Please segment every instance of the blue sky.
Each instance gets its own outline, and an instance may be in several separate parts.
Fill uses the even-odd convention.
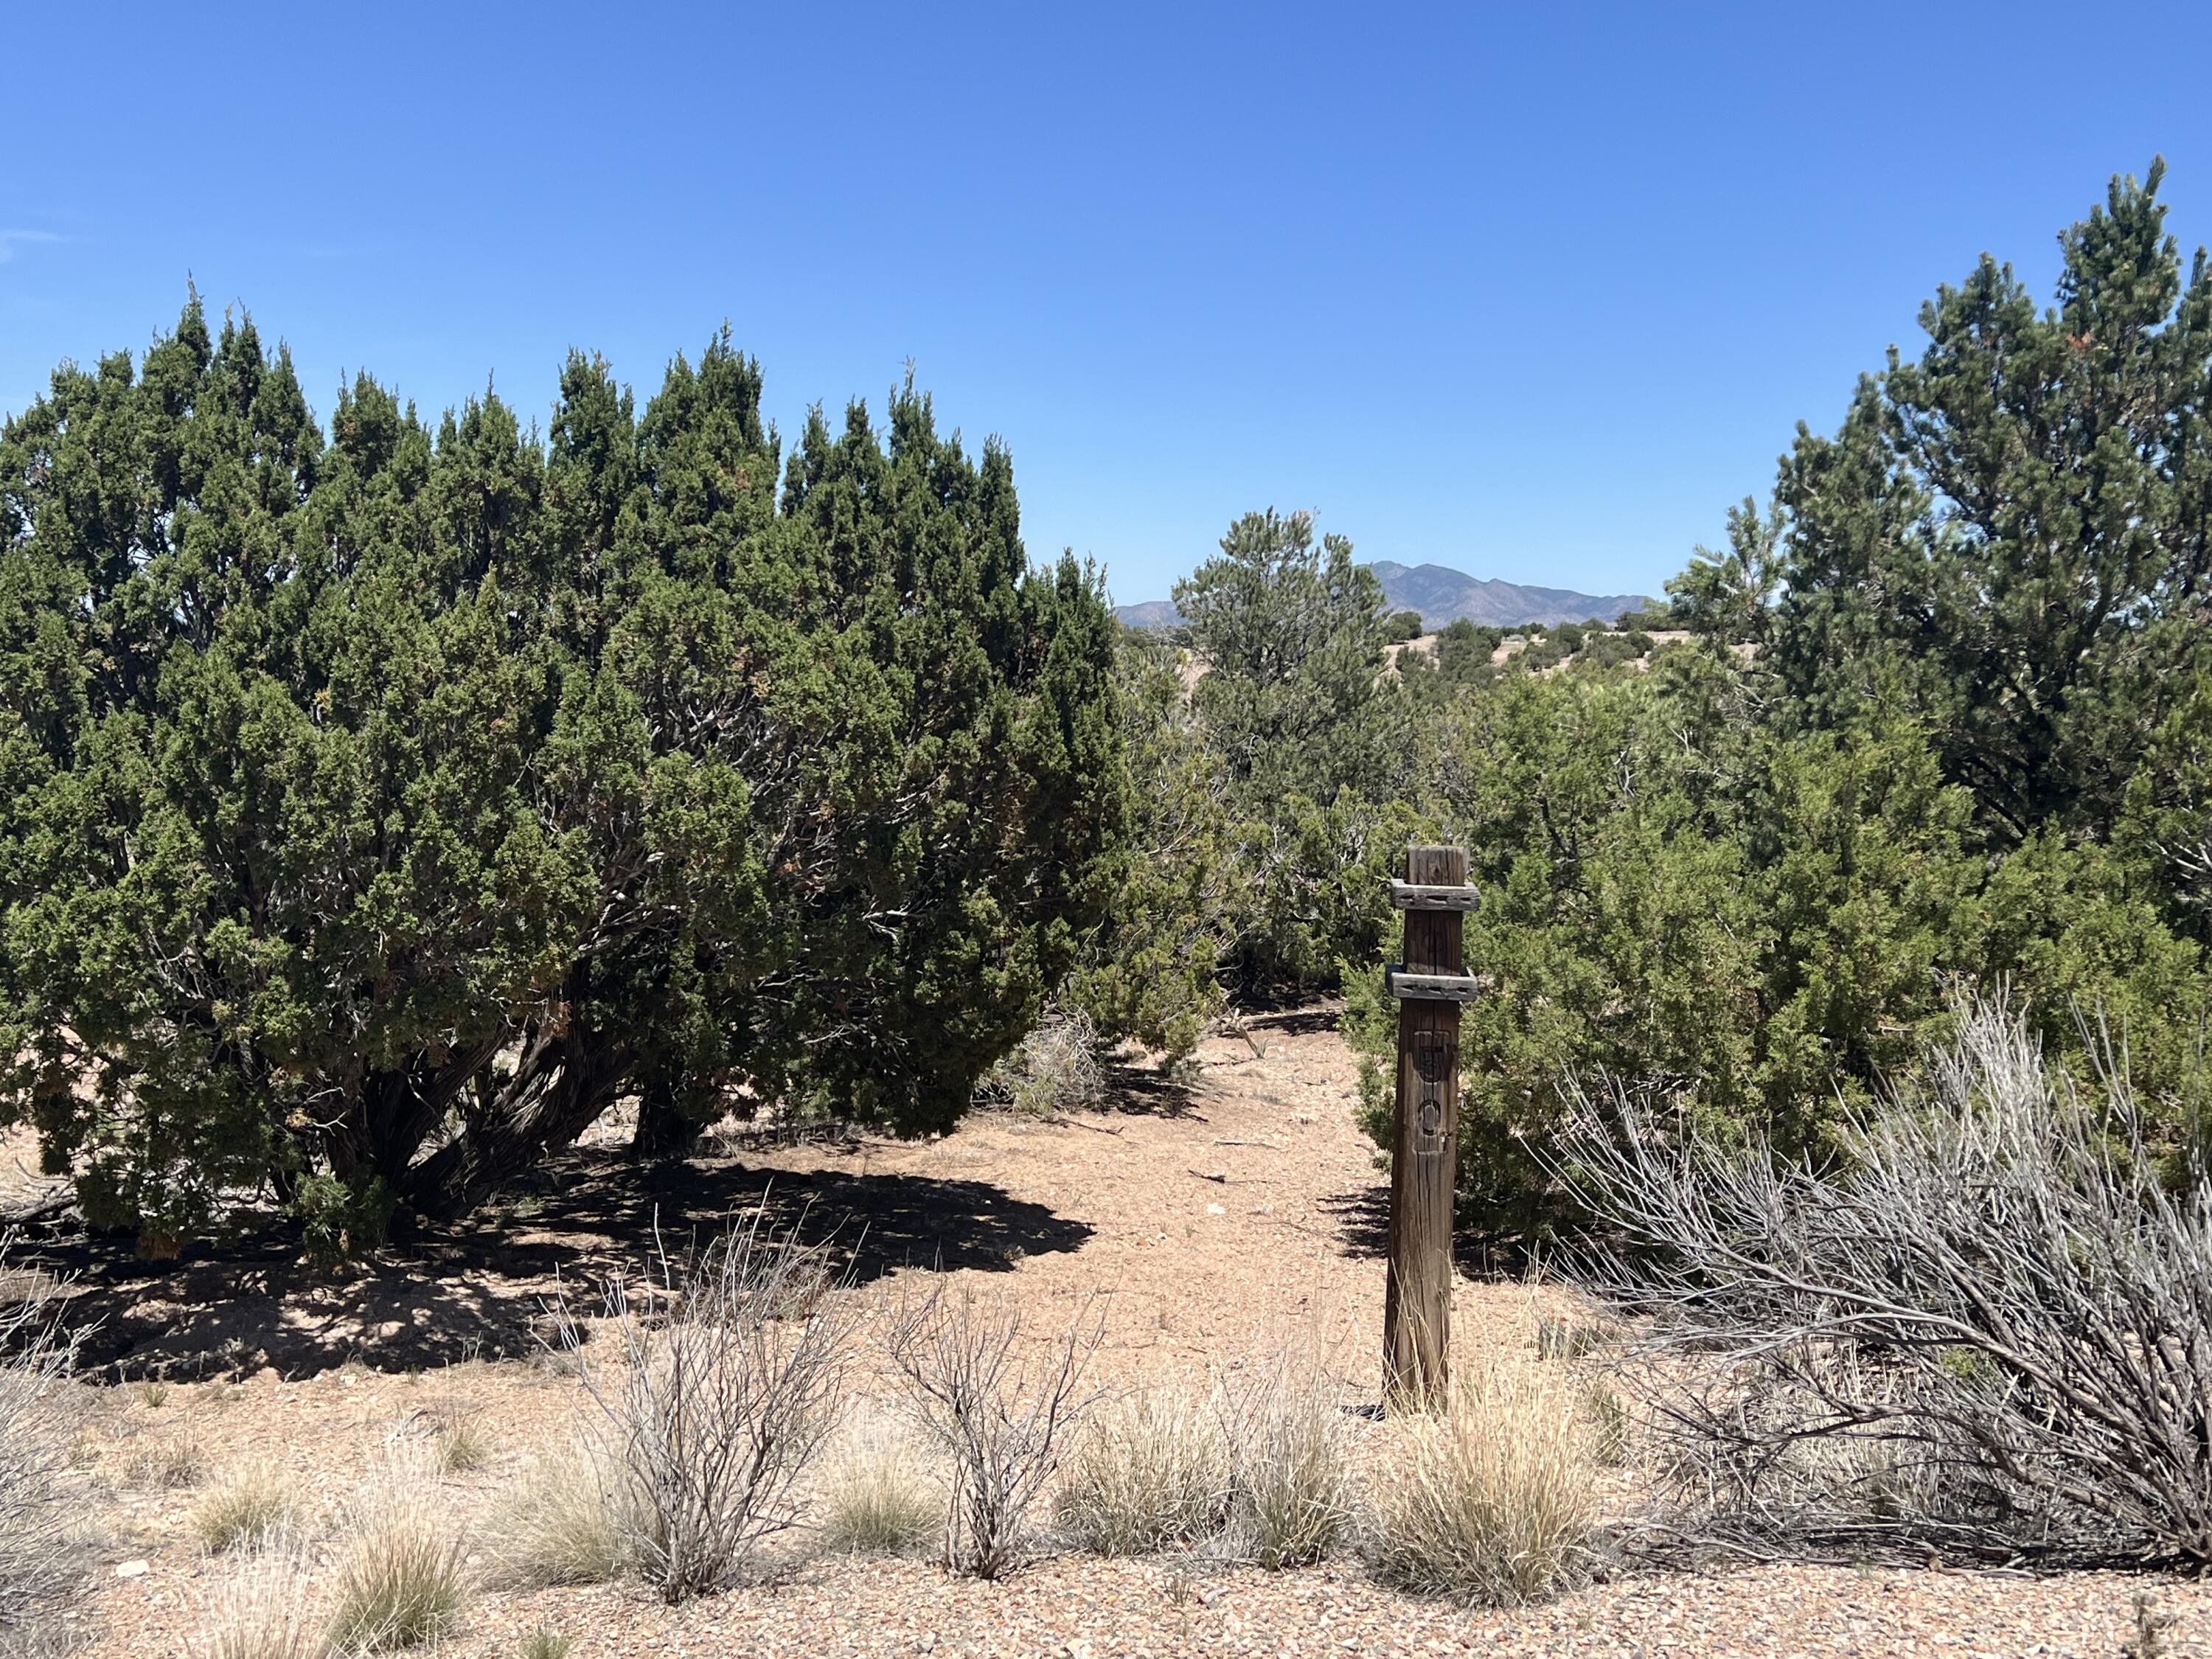
[[[1161,597],[1246,507],[1310,507],[1370,556],[1594,591],[1655,591],[1746,493],[1764,492],[1797,419],[1832,425],[1857,373],[1914,337],[1919,301],[1990,249],[2047,286],[2058,229],[2160,150],[2184,246],[2212,240],[2212,6],[1233,6],[1113,7],[17,7],[8,22],[9,165],[0,176],[0,410],[21,410],[58,360],[140,346],[173,320],[188,279],[289,341],[319,411],[343,375],[363,367],[433,411],[486,386],[542,416],[568,347],[601,350],[643,394],[725,319],[765,367],[771,406],[788,434],[810,402],[880,398],[910,358],[945,424],[1012,445],[1033,556],[1070,546],[1105,561],[1117,599]]]

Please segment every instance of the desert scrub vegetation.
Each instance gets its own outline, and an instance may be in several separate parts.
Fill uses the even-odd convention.
[[[919,1420],[946,1461],[948,1496],[944,1538],[945,1564],[954,1572],[988,1579],[1000,1577],[1022,1559],[1031,1507],[1060,1465],[1069,1432],[1095,1400],[1084,1378],[1103,1333],[1088,1306],[1076,1312],[1063,1334],[1033,1352],[1025,1342],[1020,1310],[1006,1298],[983,1297],[964,1285],[950,1290],[940,1278],[921,1293],[910,1292],[896,1311],[887,1337],[888,1353]]]
[[[2012,1011],[1983,1001],[1958,1010],[1955,1037],[1929,1055],[1925,1089],[1850,1122],[1830,1165],[1713,1142],[1621,1097],[1583,1115],[1572,1143],[1577,1196],[1613,1231],[1614,1245],[1584,1255],[1577,1270],[1586,1287],[1644,1322],[1622,1376],[1637,1394],[1639,1427],[1661,1436],[1685,1498],[1684,1528],[1802,1544],[1905,1544],[1972,1557],[2212,1562],[2212,1193],[2199,1153],[2151,1146],[2124,1077],[2110,1074],[2094,1103],[2080,1092]]]
[[[349,1531],[334,1574],[332,1612],[328,1627],[329,1643],[342,1652],[386,1652],[430,1643],[453,1632],[467,1604],[469,1589],[465,1543],[447,1526],[445,1506],[440,1502],[431,1466],[420,1458],[393,1453],[383,1459],[353,1503]]]
[[[1594,1446],[1574,1382],[1546,1366],[1497,1356],[1468,1356],[1455,1372],[1442,1410],[1407,1420],[1370,1480],[1367,1507],[1376,1565],[1383,1577],[1410,1589],[1459,1595],[1485,1605],[1512,1606],[1543,1598],[1583,1580],[1594,1561],[1599,1535]]]
[[[332,1650],[316,1607],[309,1560],[295,1545],[282,1540],[243,1559],[236,1569],[220,1579],[204,1607],[199,1638],[191,1650],[194,1659],[330,1659]]]
[[[978,1085],[977,1101],[1022,1115],[1046,1118],[1096,1105],[1106,1094],[1106,1074],[1099,1059],[1100,1036],[1090,1014],[1078,1006],[1048,1010],[1016,1048],[997,1063]]]
[[[603,1583],[621,1576],[630,1559],[629,1536],[638,1528],[626,1473],[598,1436],[580,1436],[572,1444],[536,1455],[492,1510],[484,1524],[483,1542],[489,1582],[501,1589],[530,1589]]]
[[[583,1357],[579,1374],[605,1423],[611,1456],[620,1474],[618,1512],[631,1565],[671,1604],[724,1587],[755,1555],[765,1540],[799,1522],[797,1487],[836,1425],[853,1314],[831,1291],[836,1281],[825,1250],[770,1231],[763,1208],[696,1257],[685,1273],[663,1252],[635,1288],[618,1281],[608,1290],[617,1355],[611,1364]]]
[[[850,1422],[826,1461],[817,1504],[817,1520],[825,1544],[834,1550],[866,1554],[906,1554],[918,1552],[941,1540],[945,1513],[945,1485],[911,1427],[896,1418],[872,1414]]]
[[[210,1553],[264,1547],[290,1532],[299,1512],[298,1497],[289,1479],[272,1463],[257,1459],[224,1468],[210,1482],[191,1516],[191,1529],[202,1547]]]
[[[1231,1487],[1230,1445],[1218,1397],[1188,1388],[1152,1386],[1108,1401],[1092,1413],[1073,1444],[1055,1502],[1056,1518],[1072,1539],[1085,1547],[1105,1555],[1139,1555],[1198,1541],[1218,1531],[1226,1518]]]
[[[1251,1361],[1224,1390],[1231,1461],[1230,1535],[1234,1548],[1267,1569],[1297,1566],[1318,1560],[1339,1540],[1352,1514],[1352,1494],[1346,1425],[1331,1374],[1321,1357],[1308,1346],[1285,1342]]]
[[[1027,558],[1010,455],[994,441],[967,452],[910,382],[870,416],[856,404],[780,441],[763,417],[761,368],[719,334],[640,404],[600,359],[572,356],[544,434],[489,392],[441,431],[365,374],[319,420],[285,356],[243,319],[210,319],[195,295],[171,332],[98,376],[68,367],[0,435],[0,590],[26,597],[0,620],[0,718],[12,769],[0,800],[0,916],[20,917],[2,961],[15,1026],[0,1061],[0,1118],[36,1123],[97,1225],[135,1228],[149,1255],[220,1226],[274,1176],[308,1252],[325,1259],[373,1249],[393,1216],[474,1212],[631,1095],[641,1150],[668,1150],[728,1109],[835,1100],[848,1116],[916,1133],[949,1126],[1107,916],[1128,817],[1112,684],[1115,629],[1098,572]],[[150,1139],[72,1087],[95,1054],[118,1098],[193,1102]],[[126,556],[70,507],[99,481],[144,505]],[[399,866],[438,872],[401,900],[385,891],[356,841],[374,820]],[[532,573],[528,604],[494,603],[486,562]],[[192,616],[134,598],[146,583],[197,585]],[[299,562],[245,554],[304,538],[323,550]],[[240,720],[267,721],[267,746],[234,743]],[[65,672],[75,690],[57,703],[34,688]],[[315,526],[356,525],[341,556]]]
[[[75,1352],[72,1336],[55,1323],[52,1283],[36,1271],[10,1265],[8,1239],[0,1242],[0,1654],[38,1651],[52,1629],[50,1617],[82,1574],[72,1501],[72,1454],[75,1425],[66,1395],[68,1371]]]

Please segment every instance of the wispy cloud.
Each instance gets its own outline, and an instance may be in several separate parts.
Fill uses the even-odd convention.
[[[0,264],[7,263],[13,258],[16,249],[20,246],[55,243],[64,240],[60,235],[51,232],[20,229],[0,229]]]

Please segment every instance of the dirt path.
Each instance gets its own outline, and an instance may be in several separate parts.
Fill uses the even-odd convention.
[[[572,1376],[520,1356],[554,1279],[634,1256],[653,1218],[678,1237],[760,1202],[854,1243],[855,1290],[871,1322],[920,1276],[941,1269],[1017,1299],[1043,1340],[1085,1309],[1105,1324],[1098,1375],[1115,1383],[1243,1364],[1260,1338],[1287,1328],[1332,1346],[1352,1406],[1374,1399],[1380,1320],[1382,1176],[1352,1121],[1354,1067],[1327,1016],[1307,1013],[1257,1024],[1255,1042],[1210,1041],[1188,1086],[1127,1078],[1112,1109],[1054,1123],[982,1116],[939,1142],[727,1148],[681,1168],[641,1172],[612,1152],[586,1151],[483,1228],[419,1242],[378,1273],[342,1286],[313,1284],[274,1259],[249,1271],[216,1257],[156,1272],[94,1263],[86,1300],[110,1319],[106,1359],[123,1372],[238,1369],[235,1379],[89,1389],[82,1455],[104,1498],[97,1587],[77,1619],[99,1656],[188,1653],[212,1595],[235,1565],[198,1553],[187,1529],[198,1492],[161,1484],[252,1457],[276,1462],[295,1479],[322,1532],[385,1448],[463,1415],[491,1443],[483,1468],[446,1477],[439,1501],[467,1529],[495,1503],[535,1450],[561,1444],[583,1405]],[[1352,1559],[1286,1574],[1068,1556],[1046,1559],[999,1586],[954,1582],[921,1562],[800,1558],[774,1583],[667,1610],[630,1585],[480,1596],[445,1656],[514,1656],[541,1625],[571,1636],[576,1659],[635,1655],[1370,1653],[2118,1656],[2134,1632],[2132,1598],[2148,1590],[2182,1615],[2164,1650],[2185,1653],[2212,1625],[2212,1599],[2197,1588],[2090,1573],[2043,1580],[1952,1572],[1777,1568],[1719,1577],[1639,1576],[1522,1612],[1480,1613],[1382,1589]],[[1538,1299],[1523,1287],[1462,1281],[1454,1316],[1462,1342],[1530,1343]]]

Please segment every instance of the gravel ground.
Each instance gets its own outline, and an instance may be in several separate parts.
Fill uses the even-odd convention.
[[[1531,1609],[1479,1612],[1382,1588],[1352,1559],[1278,1574],[1216,1563],[1048,1556],[998,1585],[956,1581],[922,1561],[811,1557],[797,1546],[771,1581],[670,1610],[632,1586],[477,1595],[443,1656],[517,1656],[541,1626],[568,1636],[575,1659],[621,1655],[1055,1655],[1297,1654],[2116,1656],[2136,1650],[2138,1597],[2172,1619],[2154,1651],[2212,1652],[2212,1595],[2195,1583],[2093,1572],[2035,1577],[1942,1570],[1764,1567],[1717,1575],[1635,1573]],[[854,1194],[899,1222],[855,1289],[867,1354],[887,1306],[927,1263],[1018,1301],[1042,1344],[1082,1311],[1105,1325],[1097,1375],[1108,1384],[1233,1370],[1286,1328],[1334,1353],[1352,1407],[1374,1400],[1380,1324],[1382,1177],[1352,1120],[1354,1066],[1328,1018],[1307,1012],[1255,1024],[1253,1038],[1210,1041],[1187,1088],[1127,1077],[1113,1108],[1052,1123],[983,1116],[935,1143],[731,1148],[697,1160],[701,1181],[756,1193],[763,1174],[813,1194]],[[240,1566],[198,1553],[188,1528],[199,1494],[185,1483],[249,1458],[277,1463],[307,1501],[309,1534],[327,1538],[349,1494],[389,1445],[465,1416],[490,1443],[483,1468],[444,1477],[440,1504],[465,1536],[537,1452],[561,1445],[589,1402],[561,1369],[521,1358],[396,1369],[425,1339],[406,1319],[367,1320],[375,1286],[271,1300],[266,1317],[303,1338],[298,1352],[356,1356],[184,1384],[83,1389],[82,1458],[94,1488],[94,1583],[72,1619],[92,1656],[166,1656],[198,1650],[211,1600]],[[1529,1348],[1539,1316],[1560,1310],[1544,1292],[1466,1279],[1457,1288],[1457,1340]],[[433,1281],[441,1310],[516,1301],[535,1281],[414,1261],[391,1273]],[[554,1221],[535,1234],[519,1213],[504,1220],[534,1258],[605,1255],[607,1241]],[[884,1388],[871,1358],[855,1369],[856,1393]],[[670,1224],[710,1222],[703,1200]]]

